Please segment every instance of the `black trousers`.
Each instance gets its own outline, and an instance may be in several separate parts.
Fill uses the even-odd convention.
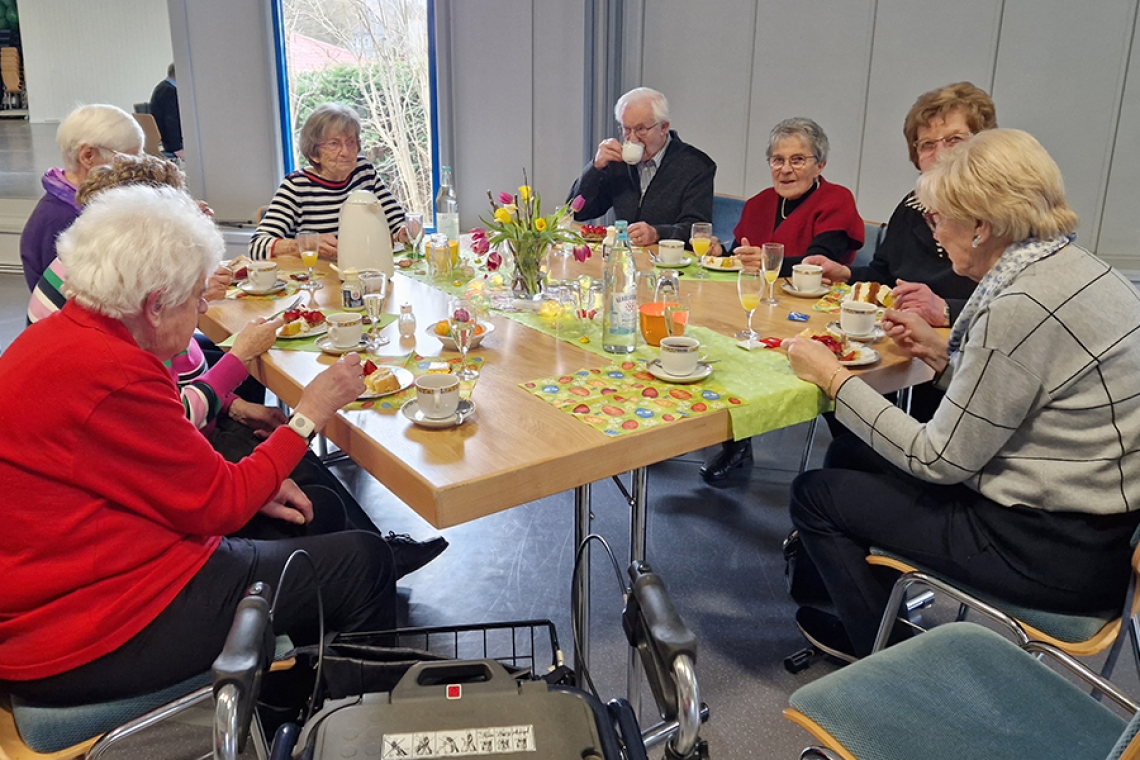
[[[1049,512],[1041,509],[1000,506],[963,485],[933,485],[913,477],[890,464],[851,433],[835,441],[829,451],[830,468],[803,473],[793,482],[790,513],[806,552],[820,574],[858,655],[866,656],[871,650],[890,590],[864,561],[872,544],[909,559],[953,580],[1015,603],[1063,612],[1086,613],[1122,607],[1130,570],[1130,538],[1139,518],[1134,515],[1101,515]],[[1042,498],[1047,498],[1047,484],[1042,484]]]
[[[86,665],[58,675],[34,681],[2,682],[9,692],[33,702],[50,705],[84,704],[122,698],[158,690],[208,670],[225,642],[237,605],[250,585],[259,580],[268,583],[277,594],[279,576],[290,555],[298,549],[307,552],[315,565],[315,574],[305,561],[295,561],[281,586],[273,616],[275,634],[288,633],[296,644],[317,643],[317,589],[319,585],[324,608],[326,631],[384,630],[395,626],[395,569],[388,543],[376,533],[346,529],[344,506],[332,490],[318,486],[303,487],[314,505],[315,520],[306,527],[312,535],[265,540],[225,537],[214,554],[160,615],[123,646]],[[257,529],[247,525],[246,531],[264,536],[288,535],[293,529],[282,521],[265,519]]]

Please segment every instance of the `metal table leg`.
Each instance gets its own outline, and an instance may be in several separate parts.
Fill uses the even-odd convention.
[[[646,552],[648,483],[648,471],[645,466],[631,471],[630,526],[630,563],[644,561]],[[627,672],[627,698],[640,721],[641,712],[641,665],[638,653],[631,648],[628,653]]]
[[[579,675],[583,673],[583,665],[588,669],[589,651],[590,600],[590,547],[586,547],[582,556],[583,568],[574,581],[576,585],[576,603],[572,610],[572,623],[574,639],[578,642],[578,649],[574,658],[574,669]],[[576,487],[574,492],[575,516],[574,547],[576,551],[591,530],[591,484]]]

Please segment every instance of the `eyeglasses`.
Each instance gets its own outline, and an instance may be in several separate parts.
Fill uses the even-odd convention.
[[[768,163],[772,170],[780,170],[786,165],[795,170],[799,170],[804,168],[809,160],[815,160],[814,156],[795,155],[786,160],[782,157],[778,156],[772,156],[768,158]]]
[[[627,127],[625,125],[621,125],[621,132],[623,137],[635,136],[639,138],[643,138],[659,125],[662,123],[659,121],[647,126]]]
[[[972,133],[966,132],[961,132],[952,134],[942,138],[934,140],[915,141],[914,146],[919,154],[927,155],[934,152],[940,144],[944,144],[948,148],[958,145],[972,137]]]
[[[331,153],[339,153],[346,150],[356,152],[360,146],[360,141],[356,139],[346,141],[334,140],[316,144],[319,149],[326,150]]]

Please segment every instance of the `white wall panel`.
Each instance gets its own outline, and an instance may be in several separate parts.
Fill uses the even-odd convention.
[[[741,195],[745,192],[745,166],[756,3],[752,0],[654,0],[649,3],[643,20],[644,30],[641,84],[661,91],[669,98],[672,124],[683,140],[697,146],[717,162],[716,192]]]
[[[852,187],[864,218],[886,222],[899,201],[913,185],[918,173],[909,160],[902,128],[906,114],[920,94],[952,82],[969,81],[987,91],[991,90],[1003,0],[958,0],[950,13],[944,0],[878,0],[877,6],[861,164],[858,187]],[[999,124],[1003,114],[998,103]]]
[[[108,103],[131,112],[133,103],[148,100],[155,85],[165,77],[166,68],[173,59],[169,19],[166,0],[116,0],[112,2],[78,3],[73,0],[35,0],[19,4],[30,122],[59,122],[79,104]]]
[[[1106,186],[1116,118],[1123,88],[1127,48],[1132,32],[1135,0],[1099,0],[1094,3],[1068,3],[1057,0],[1006,0],[993,91],[1001,126],[1021,128],[1033,134],[1051,154],[1063,172],[1068,199],[1081,218],[1080,239],[1083,244],[1095,248],[1098,219]]]
[[[532,181],[548,204],[544,208],[554,209],[550,203],[563,201],[583,166],[582,155],[584,120],[585,84],[583,74],[585,63],[584,33],[585,13],[582,3],[559,0],[538,0],[534,5],[533,114]]]
[[[751,99],[744,195],[750,196],[771,185],[771,174],[766,161],[767,138],[772,126],[784,119],[800,115],[814,119],[827,132],[832,150],[824,176],[831,181],[854,189],[858,175],[874,18],[874,0],[783,0],[759,3]]]
[[[1097,253],[1118,268],[1140,272],[1140,166],[1140,45],[1133,36],[1128,76],[1121,106],[1106,196],[1097,245]]]

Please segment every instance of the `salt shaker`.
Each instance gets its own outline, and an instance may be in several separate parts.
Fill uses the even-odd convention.
[[[402,338],[410,338],[414,337],[416,329],[416,318],[412,311],[412,306],[409,302],[401,305],[397,323],[399,333]]]

